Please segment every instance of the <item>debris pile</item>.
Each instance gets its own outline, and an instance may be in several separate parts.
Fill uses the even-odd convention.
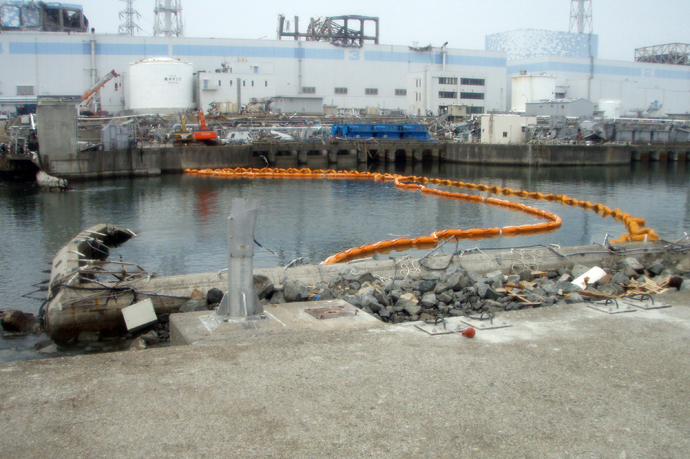
[[[436,273],[411,275],[389,279],[378,278],[370,273],[354,273],[350,267],[330,282],[309,287],[297,281],[292,282],[301,284],[302,291],[309,291],[309,299],[329,299],[340,298],[388,323],[434,319],[438,317],[467,316],[478,316],[498,312],[550,306],[556,304],[567,304],[628,296],[643,293],[662,293],[668,289],[690,290],[690,257],[678,263],[660,259],[644,266],[634,258],[627,258],[623,261],[602,267],[607,274],[595,282],[586,284],[584,289],[571,282],[588,271],[589,267],[576,265],[551,271],[534,271],[528,268],[515,273],[506,274],[499,270],[483,274],[463,269],[459,263],[452,263],[444,270]],[[276,287],[274,296],[267,303],[280,303],[284,301],[304,301],[304,296],[281,295],[281,289]],[[295,286],[291,285],[289,291],[293,291]]]

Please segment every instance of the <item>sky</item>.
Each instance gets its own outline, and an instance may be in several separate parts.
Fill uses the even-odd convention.
[[[485,35],[519,29],[539,29],[568,31],[571,1],[567,0],[349,0],[299,0],[290,2],[270,0],[181,0],[186,37],[258,39],[275,39],[279,13],[291,20],[295,15],[300,17],[300,31],[305,31],[311,17],[348,15],[376,16],[380,18],[380,43],[395,45],[441,46],[446,41],[451,48],[481,50],[485,49]],[[677,42],[690,44],[690,0],[592,0],[593,30],[599,37],[599,59],[633,61],[635,48]],[[125,21],[118,14],[127,6],[123,0],[69,0],[63,3],[82,4],[91,26],[99,33],[118,33],[118,26]],[[133,6],[142,16],[135,21],[143,30],[136,35],[152,36],[155,0],[135,0]]]

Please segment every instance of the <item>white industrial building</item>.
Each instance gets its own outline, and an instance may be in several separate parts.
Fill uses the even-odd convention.
[[[523,80],[528,77],[544,80],[543,76],[548,76],[553,79],[548,83],[554,87],[554,95],[534,97],[528,92],[524,91],[518,93],[512,85],[509,98],[515,102],[511,109],[523,112],[525,103],[540,99],[550,99],[563,98],[573,99],[582,98],[592,102],[609,116],[654,117],[690,113],[690,66],[652,63],[618,61],[568,57],[549,56],[508,61],[507,68],[508,79],[517,77]],[[544,88],[545,82],[538,82],[532,87]],[[521,84],[520,91],[527,86]]]
[[[326,42],[309,41],[216,39],[172,37],[145,37],[88,33],[4,32],[0,36],[0,103],[7,97],[49,95],[76,95],[84,93],[103,75],[113,70],[122,75],[102,88],[100,98],[102,109],[115,113],[125,110],[157,109],[163,92],[175,103],[207,109],[211,102],[245,103],[277,97],[319,97],[326,104],[346,108],[363,109],[373,107],[425,114],[429,112],[437,114],[441,107],[465,102],[461,97],[464,90],[460,82],[466,79],[483,82],[482,86],[471,86],[484,98],[471,100],[477,113],[506,110],[506,60],[503,53],[442,48],[411,49],[406,46],[365,44],[360,48],[338,47]],[[458,82],[453,91],[456,97],[442,99],[428,91],[439,89],[438,78],[448,78]],[[411,103],[411,94],[422,92],[407,75],[424,75],[424,103]],[[201,87],[195,90],[187,78],[190,67]],[[170,98],[170,88],[179,88],[180,94]],[[13,100],[5,99],[5,111],[14,104]],[[161,61],[162,57],[179,61]]]
[[[171,34],[152,37],[75,32],[88,29],[88,22],[76,5],[10,2],[0,7],[0,111],[13,112],[17,105],[35,103],[38,95],[82,95],[112,69],[120,75],[100,89],[100,108],[110,112],[163,112],[195,108],[224,107],[225,113],[252,102],[265,103],[282,111],[323,112],[313,107],[320,100],[330,113],[338,113],[334,107],[356,113],[399,111],[414,115],[444,114],[453,106],[464,106],[469,114],[504,112],[524,112],[527,103],[542,100],[565,99],[585,99],[595,104],[595,109],[609,116],[635,116],[648,117],[690,114],[690,66],[646,62],[597,60],[597,35],[581,32],[588,19],[583,6],[590,0],[573,0],[573,20],[579,24],[580,33],[522,30],[487,36],[486,51],[427,46],[423,48],[378,44],[378,18],[354,17],[329,18],[328,26],[343,18],[346,32],[341,38],[330,41],[311,40],[307,33],[282,33],[284,20],[281,16],[279,37],[293,37],[288,40],[255,40],[181,37]],[[51,11],[60,8],[70,14],[73,22],[40,23],[39,4]],[[375,21],[376,35],[366,36],[364,22]],[[350,29],[354,21],[361,21],[361,29]]]

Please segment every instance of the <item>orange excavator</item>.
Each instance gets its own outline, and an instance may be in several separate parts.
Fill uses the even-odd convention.
[[[103,77],[81,96],[82,101],[80,105],[80,112],[84,113],[84,114],[96,112],[96,107],[94,107],[94,99],[99,90],[107,83],[114,78],[121,76],[114,71],[116,70],[112,70]]]
[[[195,141],[201,142],[209,144],[215,144],[218,138],[218,135],[216,131],[208,129],[205,116],[202,109],[198,109],[199,128],[201,128],[193,133],[193,137]]]

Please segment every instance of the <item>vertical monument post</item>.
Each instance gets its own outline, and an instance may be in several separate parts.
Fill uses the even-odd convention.
[[[253,289],[253,257],[254,233],[259,204],[258,199],[242,198],[237,198],[232,200],[231,212],[228,221],[228,250],[229,254],[228,263],[228,289],[223,297],[216,314],[221,320],[237,319],[241,318],[245,319],[263,313],[263,307]]]

